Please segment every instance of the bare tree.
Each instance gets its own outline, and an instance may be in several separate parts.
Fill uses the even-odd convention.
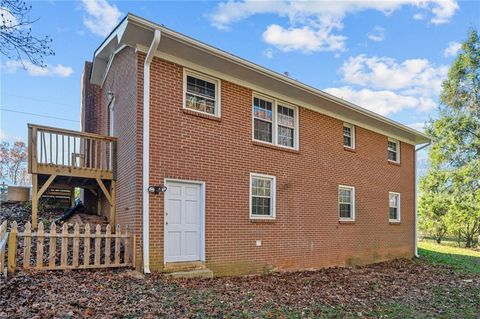
[[[12,146],[9,153],[10,155],[10,178],[12,182],[17,186],[21,181],[22,170],[25,169],[27,161],[28,155],[27,147],[24,142],[20,141],[16,141]]]
[[[8,172],[10,163],[10,152],[9,154],[10,145],[8,142],[4,141],[0,143],[0,178],[4,178],[8,176]]]
[[[29,14],[32,7],[23,1],[17,0],[0,0],[0,53],[9,59],[13,59],[19,61],[25,66],[25,61],[29,61],[34,65],[45,67],[44,57],[54,55],[54,51],[50,48],[52,40],[48,35],[42,38],[37,37],[32,35],[31,25],[38,20],[31,20]]]

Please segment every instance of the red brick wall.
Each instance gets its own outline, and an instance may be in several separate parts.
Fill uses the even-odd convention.
[[[85,61],[82,82],[81,102],[82,116],[81,120],[82,126],[82,131],[92,133],[100,134],[102,131],[102,118],[105,116],[101,107],[100,101],[101,89],[99,86],[90,83],[90,77],[92,69],[92,62]],[[83,201],[87,211],[97,213],[97,197],[85,189],[83,197]]]
[[[141,158],[137,156],[137,151],[142,149],[138,143],[139,131],[137,126],[139,122],[137,104],[138,100],[137,91],[137,56],[133,48],[126,48],[115,56],[102,87],[92,85],[84,79],[84,91],[83,96],[94,96],[93,103],[85,104],[85,108],[93,108],[94,112],[85,111],[85,127],[88,131],[105,135],[109,133],[110,116],[108,107],[109,101],[109,92],[113,93],[115,98],[114,107],[115,111],[114,124],[115,130],[114,134],[117,138],[117,166],[118,170],[116,188],[116,222],[123,227],[129,225],[137,235],[141,234],[137,218],[141,213],[138,203],[139,198],[137,194],[142,189],[138,189],[138,173],[140,169]],[[109,203],[102,195],[102,214],[109,216]],[[88,205],[96,208],[96,199],[92,199],[90,192],[85,192]],[[91,62],[89,64],[88,75],[91,71]],[[90,112],[94,115],[89,116]]]
[[[86,61],[84,65],[84,69],[82,81],[82,95],[81,99],[82,109],[82,125],[83,131],[93,133],[100,133],[102,118],[102,111],[100,107],[100,101],[99,99],[101,90],[99,86],[90,83],[90,78],[92,67],[92,62]]]
[[[312,268],[337,265],[361,264],[397,257],[413,257],[414,219],[414,146],[401,143],[401,165],[387,163],[387,137],[359,127],[356,128],[356,153],[343,150],[342,121],[301,107],[299,112],[300,132],[299,152],[275,149],[252,143],[252,90],[226,81],[221,84],[221,120],[217,121],[190,114],[182,110],[182,66],[154,58],[151,71],[151,141],[150,146],[151,184],[164,184],[164,178],[204,181],[206,185],[206,265],[218,275],[250,273],[272,268],[284,270]],[[276,176],[276,220],[272,222],[252,222],[249,218],[249,175],[252,171]],[[163,195],[150,196],[151,234],[151,269],[161,270],[163,266]],[[356,186],[356,221],[352,223],[338,223],[337,193],[339,184]],[[388,223],[388,191],[401,192],[402,222],[396,226]],[[138,55],[138,87],[142,88],[143,55]],[[137,186],[141,193],[141,171],[137,176]],[[138,105],[141,109],[142,93],[140,89],[138,96]],[[255,240],[262,240],[262,246],[256,247]],[[141,110],[137,118],[141,121]]]
[[[101,101],[102,108],[106,114],[102,127],[102,134],[108,135],[110,122],[108,107],[110,99],[108,95],[110,91],[114,96],[114,134],[117,138],[117,170],[118,170],[116,183],[116,223],[123,226],[128,225],[135,229],[135,216],[138,212],[136,196],[137,162],[141,160],[136,154],[137,148],[137,84],[136,80],[137,66],[135,50],[131,48],[125,48],[115,56],[102,88]],[[108,208],[109,206],[105,199],[103,207]]]

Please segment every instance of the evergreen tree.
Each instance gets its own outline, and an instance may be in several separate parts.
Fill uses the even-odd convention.
[[[430,170],[420,183],[420,191],[419,208],[421,227],[432,235],[439,234],[438,228],[447,227],[450,232],[459,236],[465,241],[467,247],[471,247],[480,237],[480,39],[477,30],[470,30],[468,39],[464,42],[460,53],[449,70],[448,77],[443,83],[438,116],[427,125],[427,133],[431,136],[433,143],[429,151]]]

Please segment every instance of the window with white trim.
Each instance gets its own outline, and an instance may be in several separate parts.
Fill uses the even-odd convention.
[[[355,147],[355,126],[352,124],[348,123],[344,123],[343,126],[343,140],[344,146],[350,148],[354,149]]]
[[[268,143],[284,147],[297,149],[298,145],[298,114],[298,108],[277,100],[259,96],[253,96],[253,139],[259,141]]]
[[[400,220],[400,193],[390,192],[389,193],[389,220],[392,222],[399,222]]]
[[[397,140],[388,138],[388,160],[393,162],[398,163],[400,162],[400,142]]]
[[[275,218],[275,177],[267,175],[250,173],[250,218]]]
[[[214,79],[194,72],[185,70],[184,75],[184,108],[216,116],[220,116],[219,89],[220,84],[219,80]]]
[[[340,185],[338,188],[338,194],[339,216],[340,220],[355,220],[355,188],[351,186]]]

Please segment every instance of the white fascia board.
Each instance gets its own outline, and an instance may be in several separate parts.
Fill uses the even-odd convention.
[[[155,56],[161,59],[175,63],[183,66],[212,76],[250,89],[258,93],[267,95],[279,99],[297,106],[305,108],[355,125],[383,135],[385,136],[392,137],[403,142],[414,145],[418,143],[413,140],[394,134],[389,131],[382,130],[374,126],[366,124],[365,123],[324,109],[316,105],[309,104],[290,97],[280,92],[273,91],[267,88],[258,86],[234,77],[228,74],[219,72],[180,58],[158,51]],[[144,53],[149,49],[144,46],[137,45],[137,51]]]

